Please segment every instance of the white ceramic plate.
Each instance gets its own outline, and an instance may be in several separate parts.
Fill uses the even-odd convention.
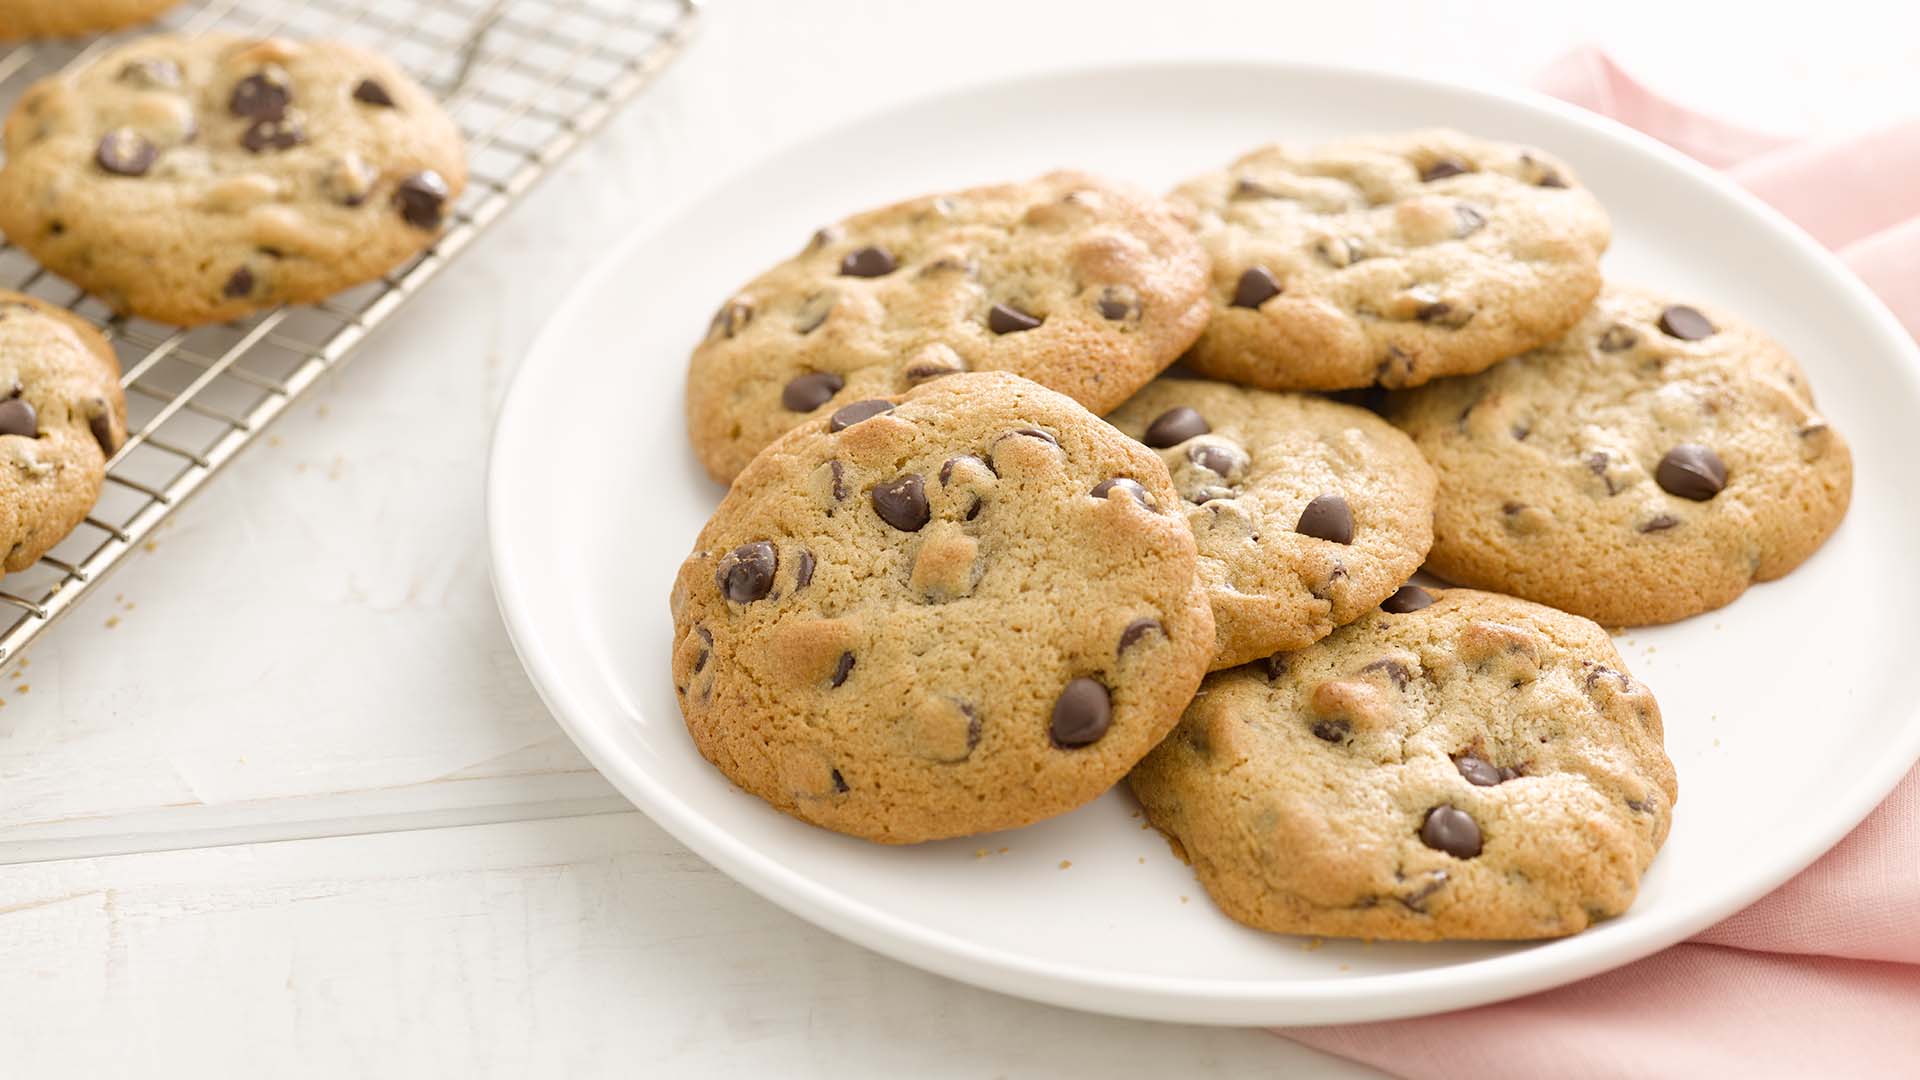
[[[496,592],[518,650],[546,703],[601,771],[655,821],[725,872],[796,914],[895,958],[996,990],[1083,1009],[1179,1021],[1288,1024],[1358,1021],[1459,1008],[1564,983],[1630,961],[1706,927],[1786,880],[1856,824],[1920,755],[1920,717],[1908,682],[1916,636],[1907,602],[1920,593],[1911,538],[1920,534],[1920,356],[1883,307],[1831,257],[1761,204],[1665,147],[1549,100],[1370,73],[1292,66],[1170,66],[1081,72],[988,86],[903,106],[778,153],[683,208],[664,229],[621,245],[555,317],[523,364],[500,419],[492,454],[488,509]],[[686,356],[729,291],[842,214],[916,194],[1076,165],[1159,189],[1275,137],[1304,139],[1435,124],[1540,145],[1569,160],[1611,211],[1616,233],[1608,271],[1747,314],[1786,343],[1810,372],[1826,412],[1854,446],[1858,473],[1851,517],[1809,565],[1722,611],[1620,640],[1633,671],[1657,691],[1683,790],[1671,836],[1628,914],[1568,940],[1530,945],[1309,943],[1245,929],[1225,918],[1120,791],[1065,817],[1015,832],[899,849],[868,845],[787,819],[732,786],[700,758],[683,727],[669,677],[669,582],[721,492],[704,478],[685,441],[680,398]]]

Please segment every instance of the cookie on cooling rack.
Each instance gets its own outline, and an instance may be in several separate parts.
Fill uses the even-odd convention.
[[[1390,604],[1303,650],[1210,676],[1174,733],[1136,768],[1129,781],[1152,823],[1169,837],[1223,911],[1252,927],[1290,933],[1417,940],[1542,938],[1569,934],[1628,909],[1642,875],[1667,835],[1677,790],[1655,698],[1627,673],[1604,630],[1584,619],[1522,600],[1483,592],[1406,588]]]
[[[1081,172],[1057,172],[1036,179],[924,197],[854,216],[818,232],[806,249],[745,285],[723,304],[692,356],[687,385],[687,413],[693,446],[713,479],[728,483],[759,450],[787,430],[854,401],[904,392],[914,386],[962,370],[1006,370],[1033,379],[1100,413],[1112,409],[1170,364],[1207,322],[1205,255],[1159,200]]]
[[[1199,379],[1160,377],[1107,418],[1121,431],[1159,450],[1183,499],[1181,508],[1198,542],[1201,572],[1213,609],[1217,639],[1212,668],[1231,667],[1280,650],[1301,648],[1376,607],[1420,567],[1432,540],[1434,472],[1408,438],[1366,409],[1307,395],[1276,393]]]
[[[5,123],[6,163],[0,170],[0,231],[44,264],[124,312],[182,325],[221,321],[281,303],[310,301],[379,276],[433,241],[466,183],[461,136],[433,98],[386,59],[343,44],[208,34],[196,37],[152,36],[107,52],[77,71],[53,76],[29,88]]]
[[[0,42],[46,37],[65,37],[110,30],[147,22],[177,4],[180,0],[0,0]]]
[[[68,534],[93,509],[103,483],[106,461],[126,438],[125,406],[114,352],[96,329],[66,310],[20,294],[0,290],[0,544],[4,544],[4,571],[22,571]]]
[[[1178,188],[1171,201],[1194,226],[1213,260],[1212,320],[1185,362],[1198,372],[1236,382],[1282,390],[1334,390],[1369,386],[1406,387],[1441,376],[1470,373],[1554,339],[1579,319],[1600,287],[1599,258],[1609,243],[1610,226],[1603,209],[1564,164],[1534,149],[1437,130],[1349,139],[1313,147],[1268,146]]]
[[[1389,400],[1389,415],[1424,451],[1439,475],[1434,544],[1428,566],[1453,582],[1514,593],[1613,625],[1664,623],[1728,604],[1754,582],[1780,578],[1808,558],[1838,526],[1850,502],[1853,463],[1845,440],[1816,412],[1806,378],[1788,352],[1754,328],[1724,312],[1691,306],[1676,296],[1611,284],[1584,320],[1558,342],[1469,378],[1439,382]]]
[[[1207,669],[1214,642],[1212,619],[1179,498],[1159,457],[1061,395],[1006,372],[954,375],[893,398],[848,403],[791,431],[755,458],[730,489],[677,576],[672,598],[675,637],[671,671],[686,723],[701,752],[739,786],[803,821],[878,842],[907,843],[1021,826],[1077,807],[1106,791],[1171,728]]]

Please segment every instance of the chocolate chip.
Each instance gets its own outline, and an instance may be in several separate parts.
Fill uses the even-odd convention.
[[[1410,613],[1432,605],[1434,598],[1430,592],[1417,586],[1403,585],[1379,604],[1382,611],[1394,614]]]
[[[291,101],[291,92],[285,82],[264,73],[256,73],[239,80],[229,97],[229,111],[236,117],[273,121],[282,120]]]
[[[1454,762],[1460,774],[1471,784],[1486,787],[1495,786],[1507,780],[1514,779],[1519,775],[1517,771],[1509,768],[1498,767],[1470,752],[1457,757]]]
[[[692,669],[694,674],[699,674],[710,660],[713,639],[710,631],[703,627],[697,627],[696,631],[704,644],[696,658]]]
[[[1128,649],[1149,634],[1158,633],[1164,635],[1164,628],[1158,620],[1151,618],[1141,618],[1133,621],[1124,629],[1117,646],[1116,655],[1124,654]]]
[[[972,455],[961,455],[946,460],[943,464],[937,477],[943,487],[951,482],[952,473],[957,465],[968,462],[978,465],[982,468],[991,471],[991,467],[979,458]]]
[[[850,789],[840,770],[836,768],[830,771],[830,776],[834,791],[842,794],[847,793]]]
[[[816,563],[815,558],[809,550],[802,549],[798,554],[795,560],[796,567],[795,574],[794,592],[798,592],[810,584],[815,568]]]
[[[137,178],[148,172],[157,157],[157,149],[149,140],[129,128],[121,127],[112,130],[102,137],[97,146],[95,159],[100,168],[111,174]]]
[[[716,583],[727,598],[738,603],[750,603],[764,598],[772,589],[778,562],[777,550],[770,542],[756,541],[738,547],[721,558],[716,568]]]
[[[1277,652],[1264,659],[1254,663],[1264,671],[1267,681],[1272,682],[1287,674],[1290,665],[1287,652]]]
[[[832,687],[838,688],[845,683],[855,665],[855,657],[851,651],[844,651],[838,658],[831,682]]]
[[[871,493],[872,505],[881,519],[894,528],[906,532],[915,532],[925,526],[930,518],[930,509],[924,490],[922,479],[918,474],[905,474],[888,483],[876,486]]]
[[[1642,533],[1650,533],[1667,530],[1676,527],[1681,522],[1670,514],[1660,513],[1637,526],[1638,531]]]
[[[1097,303],[1097,309],[1103,318],[1113,321],[1121,320],[1129,316],[1133,310],[1133,306],[1116,290],[1110,287],[1103,291]]]
[[[1196,465],[1222,477],[1229,476],[1241,462],[1241,457],[1225,447],[1207,444],[1197,444],[1188,451],[1188,458]]]
[[[1154,505],[1151,496],[1141,484],[1130,478],[1118,477],[1101,481],[1091,489],[1090,495],[1096,498],[1110,498],[1110,493],[1117,490],[1132,496],[1142,505],[1151,509]]]
[[[782,404],[787,410],[801,413],[810,412],[825,404],[844,387],[844,380],[840,375],[830,372],[809,372],[796,377],[785,386],[782,393]]]
[[[118,80],[134,85],[155,88],[176,88],[181,82],[181,70],[175,61],[165,58],[149,58],[131,62],[125,65],[118,74]]]
[[[990,310],[988,318],[989,329],[994,333],[1000,335],[1022,332],[1039,327],[1043,320],[1035,317],[1013,306],[1004,304],[994,304]]]
[[[435,171],[428,169],[412,175],[401,181],[394,194],[394,202],[405,222],[420,229],[434,229],[439,227],[442,221],[444,205],[451,192],[444,179]]]
[[[1167,448],[1211,431],[1210,425],[1200,413],[1191,407],[1179,406],[1164,412],[1149,424],[1141,439],[1147,446],[1155,448]]]
[[[1385,658],[1368,663],[1362,668],[1362,672],[1381,671],[1399,688],[1404,689],[1412,680],[1412,672],[1403,661],[1396,658]]]
[[[1107,732],[1111,721],[1111,701],[1107,688],[1092,678],[1080,677],[1070,681],[1062,691],[1052,711],[1050,732],[1055,745],[1064,748],[1075,748],[1095,743]]]
[[[976,519],[980,513],[983,507],[983,500],[976,496],[973,499],[964,517],[965,521],[972,521]]]
[[[964,371],[965,368],[930,362],[920,362],[911,365],[904,370],[903,375],[909,385],[915,385]]]
[[[1266,267],[1257,265],[1244,270],[1238,281],[1232,301],[1232,306],[1241,308],[1256,309],[1266,301],[1282,293],[1282,287],[1275,277]]]
[[[1683,340],[1699,340],[1713,335],[1717,329],[1700,311],[1688,306],[1676,305],[1665,308],[1659,319],[1659,328],[1669,336]]]
[[[1457,222],[1455,234],[1456,238],[1468,237],[1486,225],[1487,219],[1484,214],[1472,206],[1463,203],[1456,205],[1455,210]]]
[[[1344,742],[1351,734],[1351,723],[1345,720],[1319,720],[1312,725],[1310,730],[1315,737],[1331,743],[1337,743]]]
[[[1452,157],[1441,157],[1421,168],[1419,177],[1422,182],[1429,182],[1466,173],[1470,171],[1467,165]]]
[[[1425,845],[1462,859],[1476,857],[1482,851],[1482,837],[1477,823],[1466,813],[1448,804],[1441,804],[1428,811],[1420,831],[1420,838]]]
[[[111,457],[117,448],[118,440],[114,431],[112,418],[105,406],[105,402],[100,402],[100,411],[89,417],[89,429],[105,456]]]
[[[709,334],[722,333],[727,338],[733,338],[738,331],[750,324],[754,316],[754,307],[750,302],[739,299],[733,299],[724,304],[715,314],[709,325]]]
[[[352,92],[353,99],[366,104],[388,108],[394,107],[395,103],[386,88],[376,80],[369,78],[364,78],[356,85]]]
[[[1237,178],[1232,194],[1232,198],[1271,198],[1278,197],[1280,193],[1250,178]]]
[[[1315,497],[1304,509],[1294,530],[1302,534],[1341,544],[1351,544],[1355,527],[1349,505],[1342,495],[1328,493]]]
[[[1439,322],[1443,323],[1448,321],[1448,317],[1454,310],[1452,305],[1445,301],[1435,301],[1421,304],[1416,310],[1415,315],[1417,320],[1430,323]]]
[[[1603,352],[1619,352],[1633,347],[1638,341],[1638,334],[1625,325],[1616,323],[1608,327],[1597,340],[1598,349]]]
[[[223,296],[227,298],[242,298],[250,295],[255,285],[255,277],[249,268],[242,266],[233,271],[225,283],[222,290]]]
[[[831,479],[831,490],[835,501],[841,501],[845,499],[847,493],[844,484],[844,465],[837,459],[829,460]]]
[[[37,438],[37,415],[30,403],[18,398],[13,398],[0,403],[0,435],[8,435],[32,438]]]
[[[995,440],[996,444],[1002,439],[1010,437],[1024,437],[1037,439],[1055,446],[1059,445],[1057,438],[1048,432],[1035,428],[1020,428],[1001,436]]]
[[[1656,470],[1656,481],[1662,489],[1673,495],[1695,501],[1708,501],[1725,488],[1728,472],[1723,462],[1711,448],[1696,444],[1682,444],[1665,453]]]
[[[837,432],[875,416],[891,412],[895,407],[892,403],[881,399],[865,399],[844,406],[831,415],[829,425],[830,432]]]
[[[849,253],[841,260],[840,275],[867,278],[884,276],[894,271],[897,265],[893,257],[886,249],[876,246],[867,246]]]

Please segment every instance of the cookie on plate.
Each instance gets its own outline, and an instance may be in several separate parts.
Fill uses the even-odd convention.
[[[105,463],[126,439],[125,406],[115,354],[97,330],[66,310],[20,294],[0,291],[0,484],[0,544],[4,544],[3,570],[11,572],[28,568],[83,520],[97,501],[104,479]]]
[[[1537,150],[1441,130],[1349,139],[1309,148],[1270,145],[1180,187],[1171,200],[1197,231],[1213,260],[1212,320],[1185,362],[1197,371],[1231,381],[1283,390],[1413,386],[1441,376],[1471,373],[1554,339],[1578,320],[1601,286],[1598,262],[1611,237],[1607,216],[1566,165]]]
[[[1214,641],[1211,616],[1177,494],[1159,458],[1061,395],[1006,372],[950,376],[896,398],[851,402],[788,433],[758,456],[733,485],[678,574],[673,593],[673,679],[688,727],[701,752],[737,784],[788,814],[833,830],[885,843],[906,843],[1015,827],[1070,810],[1105,792],[1172,727],[1206,670]]]
[[[1217,629],[1213,669],[1235,666],[1280,650],[1302,648],[1375,607],[1419,568],[1431,543],[1435,479],[1425,459],[1404,435],[1367,410],[1313,396],[1270,392],[1205,380],[1162,376],[1108,417],[1121,431],[1158,450],[1171,473],[1199,547],[1201,576],[1208,589]]]
[[[1604,630],[1584,619],[1514,598],[1467,590],[1425,590],[1409,585],[1379,610],[1306,649],[1210,676],[1174,733],[1135,769],[1130,782],[1150,821],[1168,836],[1224,912],[1247,925],[1278,932],[1416,940],[1541,938],[1569,934],[1628,909],[1642,875],[1667,835],[1677,790],[1654,697],[1627,673]]]
[[[0,43],[42,37],[65,37],[115,29],[146,22],[177,4],[180,0],[0,0]]]
[[[1100,414],[1111,409],[1165,368],[1192,342],[1207,320],[1206,259],[1198,244],[1159,200],[1081,172],[1056,172],[1036,179],[919,198],[861,214],[819,231],[803,251],[748,283],[720,308],[690,360],[686,407],[693,446],[713,479],[726,484],[763,447],[785,431],[851,402],[895,393],[960,370],[1005,370],[1039,381]]]
[[[1470,378],[1435,383],[1390,401],[1390,418],[1411,435],[1439,473],[1439,493],[1430,570],[1452,581],[1528,597],[1614,626],[1665,623],[1732,602],[1753,582],[1780,578],[1809,557],[1836,528],[1850,503],[1852,468],[1848,445],[1815,410],[1807,380],[1786,350],[1735,317],[1649,290],[1611,284],[1585,320],[1558,342]]]
[[[108,51],[80,70],[51,77],[28,89],[5,124],[6,162],[0,170],[0,231],[46,266],[124,311],[176,325],[222,321],[280,303],[311,301],[379,276],[433,241],[466,180],[460,135],[436,102],[391,62],[351,46],[209,33],[194,38],[157,35]]]

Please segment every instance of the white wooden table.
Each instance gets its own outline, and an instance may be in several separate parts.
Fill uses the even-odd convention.
[[[1920,33],[1878,4],[1825,3],[1821,22],[1663,0],[1577,5],[1347,0],[1325,5],[1200,2],[1049,4],[1012,0],[935,4],[713,0],[698,41],[665,77],[206,493],[0,684],[0,1075],[768,1075],[1240,1074],[1367,1075],[1263,1032],[1158,1026],[1086,1016],[976,991],[896,964],[820,932],[731,883],[625,805],[561,735],[522,676],[488,589],[481,500],[489,425],[516,362],[544,317],[617,236],[660,220],[675,204],[775,146],[918,93],[999,75],[1137,59],[1286,57],[1523,82],[1565,48],[1597,42],[1661,88],[1740,120],[1788,131],[1832,132],[1870,125],[1911,107]]]

